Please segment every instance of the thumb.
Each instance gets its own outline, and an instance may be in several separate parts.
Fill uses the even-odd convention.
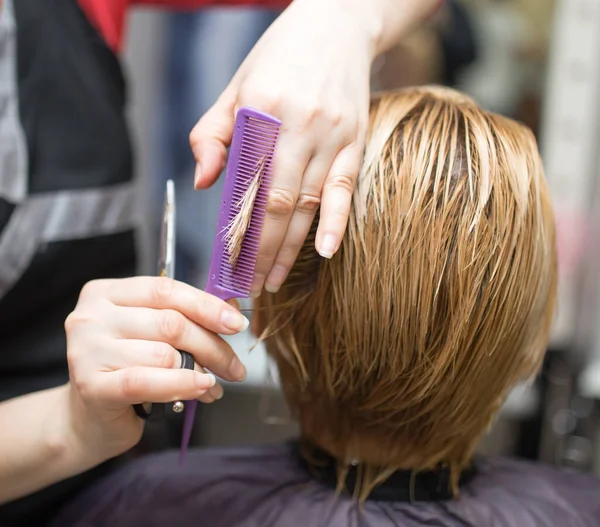
[[[195,190],[208,188],[214,183],[225,166],[227,151],[227,147],[230,143],[233,131],[236,98],[234,90],[228,88],[202,118],[198,122],[190,133],[190,144],[196,163],[196,167],[194,179],[194,186]]]

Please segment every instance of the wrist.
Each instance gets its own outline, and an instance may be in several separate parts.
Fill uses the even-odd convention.
[[[103,459],[93,445],[87,445],[81,441],[73,426],[69,388],[68,384],[60,387],[45,390],[25,395],[0,403],[0,422],[11,424],[0,428],[0,504],[25,496],[47,486],[85,471],[100,463]]]
[[[385,39],[386,30],[384,20],[384,12],[383,8],[388,0],[329,0],[337,9],[347,17],[349,22],[355,25],[367,46],[372,61],[381,53],[382,46]]]
[[[383,21],[377,10],[370,5],[380,4],[382,0],[294,0],[289,10],[295,9],[299,12],[303,12],[305,18],[326,26],[336,40],[353,44],[358,40],[373,60],[377,55],[383,33]]]
[[[65,413],[67,422],[66,426],[70,439],[70,447],[77,457],[80,463],[86,464],[90,468],[114,457],[121,455],[136,445],[141,438],[144,428],[142,420],[134,416],[132,408],[127,406],[123,410],[114,412],[91,408],[83,402],[79,393],[73,386],[67,383],[64,395],[68,409]]]
[[[68,383],[56,389],[54,405],[55,411],[48,414],[44,424],[48,450],[56,459],[60,459],[62,465],[69,467],[76,473],[89,469],[101,463],[111,456],[104,455],[102,451],[86,441],[86,430],[89,430],[89,424],[85,422],[85,417],[73,395],[70,384]]]
[[[330,5],[338,11],[338,16],[345,15],[350,22],[358,26],[361,34],[366,40],[369,47],[372,59],[393,47],[405,36],[434,14],[443,3],[444,0],[328,0],[306,0],[316,2],[316,7],[322,11],[325,5]]]

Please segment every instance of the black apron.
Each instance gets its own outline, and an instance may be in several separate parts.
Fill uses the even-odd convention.
[[[30,392],[59,385],[68,380],[64,320],[76,304],[80,289],[87,281],[97,278],[130,276],[135,273],[134,229],[131,219],[125,217],[133,191],[130,187],[133,173],[131,146],[124,115],[125,83],[118,60],[86,18],[75,0],[12,0],[12,6],[5,0],[3,9],[11,9],[16,28],[11,49],[9,32],[0,36],[0,60],[15,64],[14,92],[6,97],[18,96],[18,116],[25,152],[20,149],[26,168],[26,197],[13,200],[0,197],[0,284],[6,288],[0,296],[0,401]],[[93,479],[107,470],[108,464],[0,508],[0,527],[16,525],[43,525],[58,507]],[[0,159],[0,170],[15,170],[17,155],[12,152]],[[9,121],[6,105],[0,104],[0,128]],[[30,250],[30,257],[20,262],[21,251]],[[117,213],[111,199],[122,199]],[[36,225],[35,214],[43,218]],[[13,236],[8,244],[9,228]]]

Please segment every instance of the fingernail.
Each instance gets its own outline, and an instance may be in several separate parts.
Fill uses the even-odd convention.
[[[238,332],[243,331],[248,328],[249,324],[249,320],[235,309],[224,309],[221,316],[221,321],[224,326],[233,331],[237,331]]]
[[[287,276],[288,270],[284,267],[280,265],[275,265],[271,270],[265,284],[265,290],[270,293],[276,293],[280,288]]]
[[[319,253],[322,257],[330,259],[336,251],[337,247],[337,241],[334,235],[330,234],[324,235],[320,244]]]
[[[232,378],[242,381],[246,378],[246,369],[237,357],[234,357],[230,365],[229,372]]]
[[[254,291],[250,293],[250,298],[255,299],[259,297],[260,297],[261,293],[260,289],[259,291]]]
[[[199,162],[196,165],[194,177],[194,188],[197,189],[199,185],[200,180],[202,173],[201,166]]]
[[[196,377],[197,387],[202,390],[207,390],[215,386],[216,382],[215,376],[211,374],[206,374],[198,373]]]

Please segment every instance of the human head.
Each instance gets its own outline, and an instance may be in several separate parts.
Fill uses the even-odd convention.
[[[357,183],[348,228],[339,252],[330,260],[322,259],[313,248],[316,221],[285,284],[274,294],[265,293],[256,301],[253,328],[263,334],[268,353],[277,361],[284,397],[299,421],[302,436],[339,460],[341,479],[347,462],[356,458],[363,470],[362,498],[391,471],[402,468],[426,470],[447,462],[451,469],[453,487],[512,386],[536,374],[543,359],[554,309],[556,288],[555,236],[552,208],[535,139],[527,128],[505,117],[485,112],[465,95],[447,88],[424,87],[380,94],[373,99],[364,161]]]

